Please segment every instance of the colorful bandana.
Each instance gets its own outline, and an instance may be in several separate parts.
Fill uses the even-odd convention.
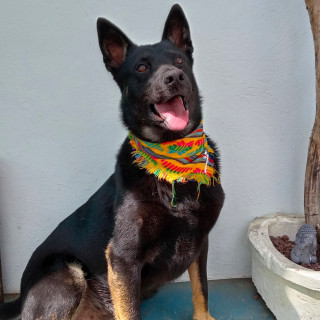
[[[146,169],[149,174],[154,174],[160,180],[164,180],[172,184],[173,197],[170,205],[175,206],[174,199],[175,194],[174,185],[175,182],[185,183],[188,181],[198,181],[198,198],[201,184],[209,186],[214,184],[214,182],[220,183],[220,177],[218,171],[215,169],[214,158],[218,156],[208,144],[206,137],[203,131],[202,120],[200,124],[193,132],[181,139],[171,141],[162,143],[155,143],[144,141],[136,137],[130,132],[128,137],[133,150],[132,153],[136,158],[134,162],[141,168]]]

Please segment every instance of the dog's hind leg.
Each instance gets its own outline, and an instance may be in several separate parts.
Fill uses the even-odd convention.
[[[54,272],[41,279],[30,289],[23,303],[21,317],[22,315],[22,320],[70,320],[78,307],[87,287],[87,283],[81,268],[75,264],[69,264],[66,268]]]

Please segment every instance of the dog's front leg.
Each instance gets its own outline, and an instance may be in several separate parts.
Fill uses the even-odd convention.
[[[208,243],[208,239],[206,239],[201,251],[200,255],[197,260],[192,263],[188,269],[192,290],[192,297],[194,309],[193,320],[216,320],[209,314],[208,303],[208,295],[207,272],[207,263]]]
[[[114,312],[116,320],[137,320],[141,319],[140,308],[140,296],[141,274],[141,268],[126,257],[120,257],[114,252],[111,242],[106,251],[106,256],[108,264],[108,281],[109,287],[114,309]]]

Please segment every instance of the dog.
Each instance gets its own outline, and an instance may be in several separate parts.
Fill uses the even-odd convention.
[[[117,26],[102,17],[97,20],[98,39],[105,66],[119,86],[121,93],[120,105],[123,122],[129,132],[119,151],[114,173],[90,199],[62,222],[33,253],[22,276],[20,298],[0,305],[0,319],[11,319],[21,315],[23,320],[71,319],[76,320],[94,319],[141,320],[140,304],[141,300],[155,293],[160,286],[175,279],[187,270],[190,276],[194,309],[193,320],[214,320],[208,309],[207,265],[208,235],[218,217],[224,202],[224,195],[219,176],[219,159],[215,143],[203,132],[202,125],[201,99],[193,72],[193,49],[188,22],[181,7],[177,4],[172,7],[165,24],[161,41],[152,45],[136,46]]]

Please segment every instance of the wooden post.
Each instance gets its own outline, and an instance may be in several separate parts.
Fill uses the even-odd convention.
[[[304,204],[306,223],[312,224],[317,229],[318,241],[320,240],[320,66],[319,62],[320,52],[320,0],[305,0],[305,1],[309,15],[314,41],[315,57],[316,81],[316,115],[309,146],[308,156],[305,179]]]

